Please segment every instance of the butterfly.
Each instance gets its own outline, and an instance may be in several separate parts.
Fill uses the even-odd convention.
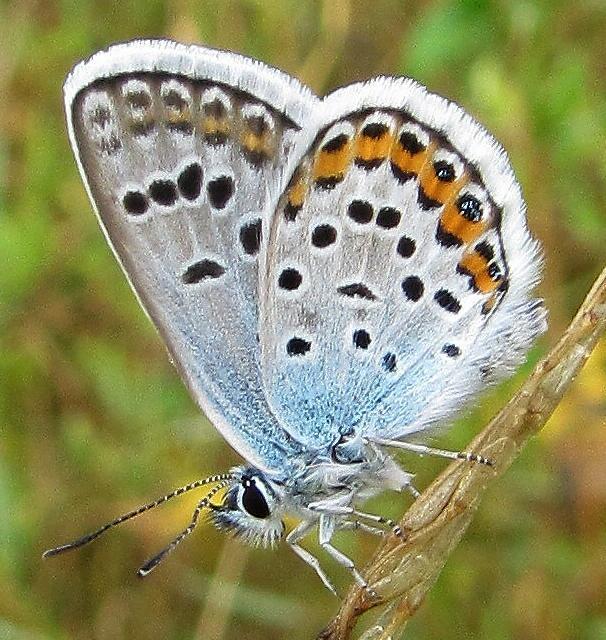
[[[113,527],[187,491],[207,487],[186,529],[138,571],[146,576],[194,530],[201,516],[252,544],[268,546],[284,539],[334,593],[335,588],[317,559],[299,543],[316,530],[321,547],[362,585],[367,584],[352,560],[331,543],[335,531],[360,528],[379,535],[395,523],[360,509],[364,499],[386,489],[416,493],[410,474],[400,467],[389,451],[397,449],[491,463],[474,453],[438,451],[410,440],[448,420],[483,388],[511,372],[546,325],[544,305],[531,294],[541,272],[540,248],[528,231],[522,194],[502,146],[456,104],[431,93],[410,78],[380,77],[342,88],[321,99],[296,80],[257,61],[232,53],[160,40],[118,44],[75,66],[63,87],[69,137],[86,188],[102,228],[137,297],[163,339],[175,365],[197,404],[246,463],[229,471],[199,480],[122,516],[89,535],[46,552],[47,557],[84,545]],[[284,516],[294,516],[299,523],[286,534]]]

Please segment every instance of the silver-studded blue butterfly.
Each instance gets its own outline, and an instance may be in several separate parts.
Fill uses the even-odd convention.
[[[88,543],[110,528],[184,492],[202,486],[212,487],[199,503],[189,526],[138,571],[145,576],[194,529],[201,514],[253,544],[272,545],[286,534],[282,517],[293,514],[300,522],[285,538],[295,552],[314,568],[326,586],[335,591],[317,559],[299,545],[302,538],[317,527],[321,546],[365,585],[353,562],[330,543],[335,531],[353,527],[379,533],[389,520],[358,510],[364,498],[385,489],[413,491],[411,477],[387,454],[390,447],[490,463],[479,455],[438,451],[406,440],[448,419],[483,387],[510,372],[545,326],[545,309],[531,294],[540,270],[539,248],[527,230],[524,201],[505,153],[498,143],[460,107],[429,92],[411,79],[382,77],[340,89],[321,100],[292,78],[257,61],[234,54],[164,41],[138,41],[111,47],[75,67],[65,83],[65,102],[70,140],[88,193],[101,225],[139,300],[159,331],[180,374],[203,411],[247,463],[231,471],[194,482],[113,521],[92,534],[46,552],[50,556]]]

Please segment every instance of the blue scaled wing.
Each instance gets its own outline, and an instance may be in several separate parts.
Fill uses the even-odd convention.
[[[312,446],[324,446],[337,438],[340,430],[354,428],[364,435],[399,439],[447,419],[488,382],[499,378],[520,362],[531,342],[546,327],[543,307],[531,294],[540,272],[539,249],[527,230],[524,202],[506,155],[492,137],[456,105],[430,93],[411,80],[380,78],[339,90],[323,100],[318,130],[294,169],[272,217],[261,276],[261,320],[262,370],[270,405],[293,436]]]

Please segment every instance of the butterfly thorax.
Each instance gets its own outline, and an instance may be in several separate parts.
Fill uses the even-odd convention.
[[[410,484],[411,475],[403,470],[391,457],[374,445],[349,433],[326,452],[319,453],[311,464],[306,465],[287,479],[277,478],[252,466],[239,467],[232,470],[233,480],[213,518],[216,525],[231,532],[245,541],[256,546],[273,546],[285,533],[283,517],[293,517],[311,525],[324,518],[332,518],[338,528],[347,521],[361,503],[376,493],[388,489],[400,491]]]
[[[378,492],[387,489],[400,491],[409,484],[412,476],[401,469],[391,457],[374,445],[359,438],[346,441],[342,440],[335,446],[331,448],[331,460],[319,460],[305,468],[291,480],[287,481],[284,486],[284,502],[303,509],[306,513],[318,511],[314,506],[320,503],[329,503],[342,496],[347,496],[347,505],[356,505]]]

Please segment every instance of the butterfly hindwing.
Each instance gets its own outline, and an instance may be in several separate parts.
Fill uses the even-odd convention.
[[[160,42],[138,42],[111,48],[76,68],[66,83],[66,104],[71,140],[86,184],[104,230],[137,295],[163,337],[174,362],[200,406],[235,449],[262,469],[288,469],[288,458],[299,446],[285,433],[269,409],[262,390],[257,329],[258,319],[258,259],[272,193],[279,192],[284,170],[305,119],[317,100],[294,80],[256,62],[232,54]]]
[[[264,380],[272,408],[295,437],[320,446],[335,440],[340,432],[354,426],[362,434],[394,439],[424,428],[449,415],[480,388],[487,376],[495,377],[515,361],[544,324],[543,311],[527,296],[538,274],[537,249],[526,228],[523,201],[504,152],[492,138],[457,106],[429,93],[411,80],[383,78],[342,89],[325,98],[323,123],[295,170],[273,214],[262,275],[261,343]]]

